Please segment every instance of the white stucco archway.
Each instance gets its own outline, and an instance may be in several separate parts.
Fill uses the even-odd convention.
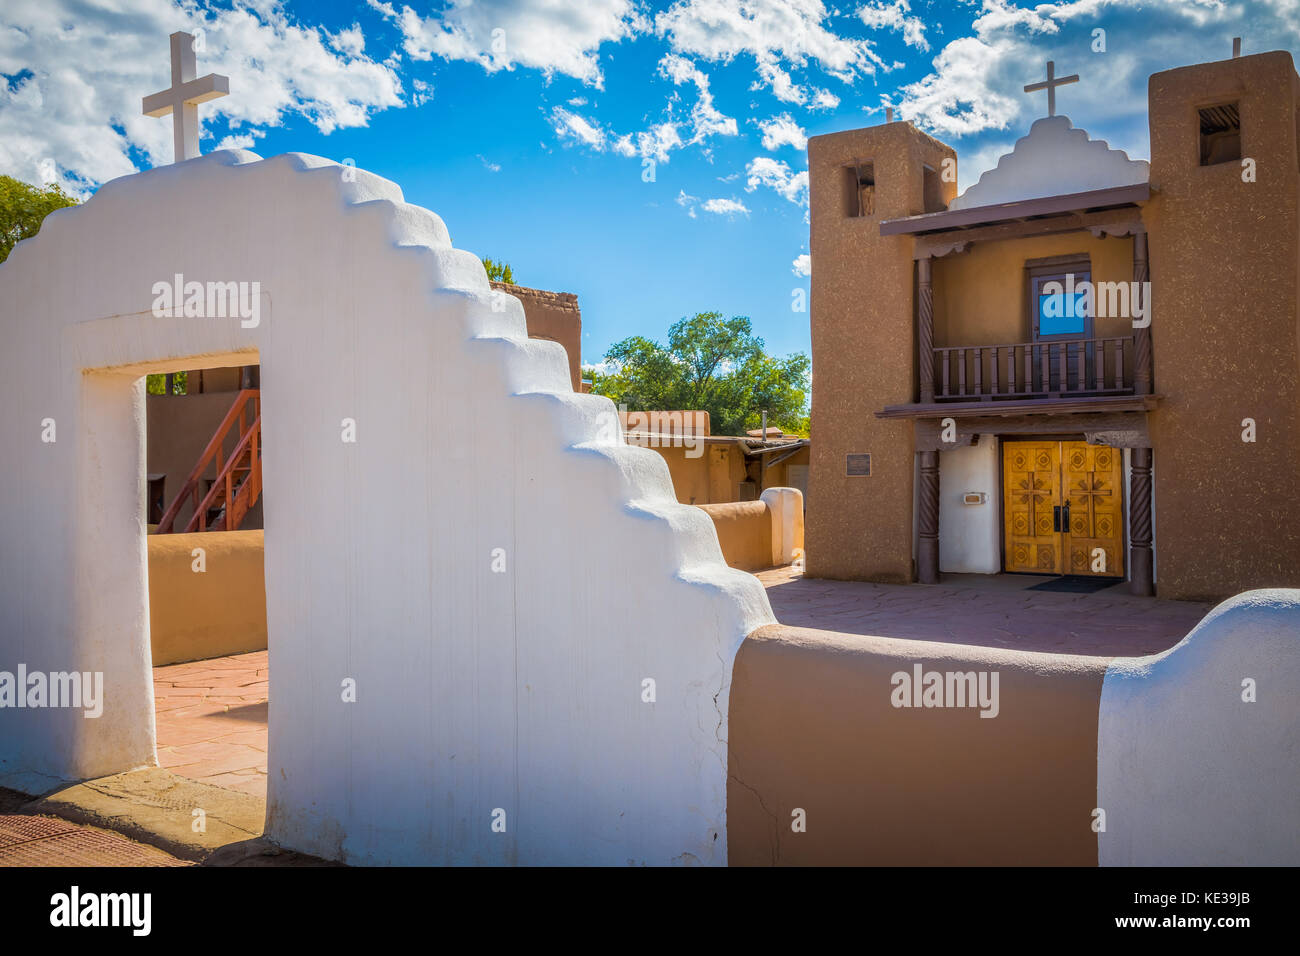
[[[0,744],[0,783],[31,790],[151,763],[154,749],[143,534],[143,372],[242,363],[255,351],[265,371],[264,491],[276,506],[267,514],[266,577],[272,677],[267,834],[293,848],[362,863],[609,863],[725,862],[726,710],[732,659],[743,636],[772,617],[760,584],[725,566],[708,516],[676,503],[665,464],[655,453],[622,445],[608,400],[573,394],[562,347],[528,339],[519,302],[493,298],[479,260],[454,248],[439,217],[404,203],[396,185],[364,172],[295,153],[263,161],[247,151],[225,151],[108,183],[85,206],[56,213],[0,267],[0,439],[11,455],[8,494],[0,500],[0,669],[104,671],[106,706],[98,721],[65,710],[8,711]],[[155,282],[185,280],[261,283],[261,324],[245,329],[237,319],[157,318],[150,312]],[[357,703],[343,703],[340,682],[356,681]],[[356,443],[341,441],[342,419],[356,421]],[[41,441],[43,420],[57,422],[57,441]],[[655,680],[656,702],[642,701],[644,679]],[[491,827],[496,809],[505,810],[505,833]]]

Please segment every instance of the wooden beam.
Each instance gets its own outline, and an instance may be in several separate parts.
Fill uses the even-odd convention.
[[[916,237],[913,253],[915,259],[941,257],[956,252],[964,252],[972,243],[1031,237],[1086,230],[1098,237],[1106,235],[1121,236],[1145,231],[1140,210],[1136,206],[1090,213],[1069,213],[1054,217],[933,233]]]
[[[1020,218],[1028,218],[1132,204],[1149,200],[1151,192],[1149,182],[1063,195],[1037,198],[1006,203],[949,210],[883,221],[879,224],[880,236],[924,233],[1000,223]]]
[[[1115,396],[1089,396],[997,401],[919,403],[889,406],[874,413],[878,419],[928,419],[986,417],[1007,417],[1027,414],[1058,415],[1105,411],[1145,411],[1155,408],[1161,397],[1157,395],[1119,395]]]

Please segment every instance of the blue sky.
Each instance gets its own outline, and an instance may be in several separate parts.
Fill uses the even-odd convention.
[[[1058,112],[1136,158],[1147,158],[1146,80],[1150,72],[1230,55],[1232,36],[1243,35],[1245,53],[1300,48],[1300,1],[1096,0],[1019,5],[1008,0],[939,3],[922,0],[687,0],[654,4],[620,0],[458,0],[454,2],[175,2],[171,0],[6,0],[0,12],[0,171],[31,181],[57,180],[82,193],[116,176],[171,160],[171,120],[140,117],[140,97],[168,86],[167,35],[177,29],[204,31],[198,71],[228,74],[232,95],[202,107],[205,153],[221,145],[243,145],[264,156],[296,150],[354,163],[400,183],[407,199],[442,215],[457,247],[510,262],[521,284],[578,293],[584,321],[584,362],[597,362],[611,343],[632,333],[657,338],[679,317],[708,309],[749,316],[774,353],[810,350],[808,314],[791,310],[793,290],[806,287],[806,136],[882,122],[885,106],[958,148],[964,189],[1046,111],[1045,96],[1020,89],[1042,77],[1047,58],[1083,81],[1058,91]]]

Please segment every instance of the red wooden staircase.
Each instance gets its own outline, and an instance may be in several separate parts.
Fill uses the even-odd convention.
[[[239,392],[234,403],[218,427],[182,488],[165,512],[156,529],[157,534],[219,530],[237,530],[249,511],[259,499],[263,487],[260,448],[260,401],[258,389],[244,389]],[[183,529],[175,527],[177,515],[187,499],[194,504],[193,514]],[[226,458],[223,452],[228,436],[236,439],[233,449]],[[215,466],[216,472],[214,478],[207,475]]]

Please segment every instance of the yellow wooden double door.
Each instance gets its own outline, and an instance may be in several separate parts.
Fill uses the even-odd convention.
[[[1005,571],[1119,577],[1124,576],[1122,450],[1074,441],[1008,441],[1003,444]]]

